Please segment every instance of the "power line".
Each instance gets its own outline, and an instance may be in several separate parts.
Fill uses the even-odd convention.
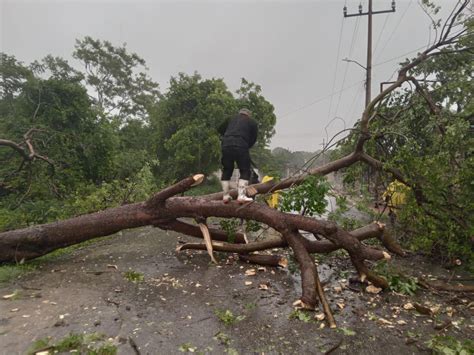
[[[358,32],[359,28],[360,18],[358,17],[356,21],[356,23],[355,27],[351,41],[351,45],[348,56],[350,58],[354,49],[356,41],[358,37]],[[349,62],[347,62],[345,68],[345,70],[342,83],[341,86],[341,90],[344,86],[349,66]],[[333,115],[337,116],[338,109],[340,102],[342,94],[342,90],[339,94],[338,101],[336,107],[335,114]]]
[[[363,82],[365,80],[362,80],[354,83],[340,90],[324,96],[317,99],[316,100],[309,103],[296,109],[279,116],[280,119],[288,116],[296,112],[300,111],[309,107],[324,100],[329,98],[334,95],[339,93],[341,91],[345,91]]]
[[[341,27],[339,35],[339,40],[337,53],[336,60],[336,67],[334,72],[333,81],[331,92],[334,92],[337,75],[339,62],[339,58],[342,40],[342,35],[344,26],[344,22],[342,19]],[[328,117],[330,117],[332,105],[333,97],[333,95],[331,95],[330,105],[329,106]]]
[[[360,87],[355,93],[354,97],[349,110],[350,112],[350,116],[347,117],[352,118],[353,115],[355,110],[355,104],[357,100],[361,95],[364,92],[363,87]]]
[[[377,48],[383,33],[384,33],[385,28],[387,23],[390,16],[386,15],[381,32],[380,32],[375,45],[374,50],[374,55],[377,51]]]
[[[385,61],[374,64],[373,66],[378,66],[384,64],[385,64],[394,60],[399,59],[407,55],[411,54],[420,50],[426,48],[426,46],[422,46],[418,48],[408,52],[396,57],[394,57]]]
[[[410,1],[407,7],[403,13],[395,27],[392,31],[389,37],[385,42],[385,43],[376,59],[380,56],[380,53],[383,53],[385,48],[392,38],[394,34],[398,28],[402,21],[404,17],[408,11],[411,5],[413,0],[410,0]]]

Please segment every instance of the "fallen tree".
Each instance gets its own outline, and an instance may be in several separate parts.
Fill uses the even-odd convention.
[[[183,192],[201,183],[205,177],[199,173],[164,189],[143,202],[126,205],[61,221],[0,233],[0,262],[16,262],[35,258],[57,249],[99,237],[113,234],[121,230],[150,225],[167,230],[173,230],[193,237],[204,238],[205,243],[187,243],[179,246],[178,250],[190,249],[207,250],[212,261],[216,262],[212,251],[237,253],[245,260],[266,265],[283,265],[284,261],[280,255],[257,254],[257,252],[277,248],[290,248],[293,252],[301,270],[302,286],[302,295],[298,303],[303,308],[315,309],[320,299],[331,328],[336,326],[321,286],[312,253],[327,253],[340,249],[346,250],[354,267],[362,280],[367,280],[378,287],[387,288],[388,284],[386,280],[369,269],[366,262],[390,258],[390,253],[367,245],[362,242],[369,238],[378,238],[387,250],[400,255],[405,254],[381,223],[374,223],[350,232],[329,221],[281,212],[258,202],[252,202],[242,205],[236,202],[222,203],[222,193],[196,197],[177,197]],[[400,171],[385,165],[365,151],[365,143],[373,137],[369,126],[377,112],[377,106],[393,92],[407,82],[414,83],[417,90],[434,112],[439,112],[433,101],[409,72],[417,66],[432,57],[449,54],[442,51],[446,46],[456,43],[466,30],[451,33],[456,20],[470,2],[464,1],[453,11],[438,40],[399,70],[397,79],[371,101],[364,111],[356,128],[357,138],[352,152],[341,158],[293,177],[277,182],[272,181],[251,186],[248,192],[256,195],[289,188],[302,182],[310,175],[326,175],[360,162],[386,172],[413,189],[419,203],[424,203],[423,187],[407,180]],[[247,242],[244,235],[237,233],[233,243],[228,242],[228,236],[224,231],[208,227],[206,221],[208,217],[235,218],[260,222],[276,230],[281,237],[270,240]],[[0,139],[0,143],[20,151],[18,144]],[[317,240],[310,240],[302,235],[301,231],[317,236]],[[194,219],[196,224],[189,223],[182,218]],[[29,154],[28,158],[45,158]],[[35,151],[28,145],[31,153]]]

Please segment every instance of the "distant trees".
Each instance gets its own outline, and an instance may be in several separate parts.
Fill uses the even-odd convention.
[[[73,57],[79,60],[84,66],[84,76],[85,82],[93,91],[94,102],[107,118],[114,119],[120,123],[134,119],[140,119],[146,122],[148,118],[148,112],[151,106],[157,102],[160,96],[157,83],[152,80],[146,73],[147,68],[144,60],[135,53],[129,53],[124,45],[117,47],[107,41],[95,40],[87,36],[84,38],[76,41]]]
[[[272,150],[272,156],[274,161],[273,165],[275,166],[276,174],[281,177],[286,177],[300,173],[313,167],[327,163],[329,159],[329,153],[318,151],[320,152],[313,152],[297,151],[293,152],[284,148],[278,147]]]
[[[262,96],[260,87],[243,79],[241,87],[235,95],[230,91],[222,79],[204,79],[198,74],[188,75],[181,73],[171,79],[171,86],[163,95],[158,89],[158,85],[146,74],[146,62],[135,53],[130,53],[125,46],[115,46],[108,42],[86,37],[77,41],[73,55],[83,65],[82,69],[74,68],[64,59],[50,55],[29,65],[23,64],[10,55],[2,53],[0,60],[0,193],[0,229],[67,217],[79,211],[86,212],[132,201],[142,195],[139,190],[147,186],[143,192],[182,178],[198,171],[208,174],[220,167],[220,126],[242,106],[250,107],[259,123],[260,135],[257,151],[264,152],[274,131],[275,117],[272,105]],[[116,198],[105,197],[106,193]]]

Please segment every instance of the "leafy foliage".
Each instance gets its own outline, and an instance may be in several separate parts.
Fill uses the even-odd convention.
[[[259,86],[242,79],[242,86],[237,92],[240,97],[236,98],[229,90],[222,79],[203,79],[199,74],[189,75],[181,73],[177,76],[171,78],[169,88],[157,105],[151,111],[150,119],[158,158],[162,164],[161,176],[168,181],[178,180],[198,171],[207,174],[217,170],[220,165],[220,137],[225,131],[227,121],[241,106],[245,106],[252,110],[259,127],[259,137],[254,151],[260,166],[270,159],[266,146],[270,137],[274,134],[273,126],[276,120],[273,110],[273,106],[261,95],[261,90]]]
[[[144,275],[141,273],[131,270],[124,273],[125,280],[126,279],[131,282],[136,283],[142,282],[144,279]]]
[[[375,270],[386,278],[389,285],[389,289],[395,292],[411,296],[415,294],[419,287],[418,280],[414,277],[412,277],[400,272],[396,272],[386,261],[382,261],[376,265]]]
[[[228,310],[223,310],[217,309],[216,308],[215,313],[219,320],[225,324],[223,325],[229,326],[241,321],[246,318],[245,317],[244,315],[234,315],[232,311]]]
[[[329,190],[329,185],[324,177],[316,176],[308,176],[303,183],[288,190],[281,192],[280,210],[284,212],[291,212],[293,211],[301,214],[310,216],[323,214],[328,203],[326,202],[325,197]]]
[[[115,355],[117,352],[117,347],[113,344],[105,340],[105,336],[99,333],[81,334],[71,333],[54,343],[50,337],[37,340],[27,351],[28,354],[34,354],[38,351],[46,349],[52,353],[79,352],[77,353],[92,355]]]
[[[334,195],[336,202],[336,209],[328,214],[328,220],[334,221],[343,228],[347,230],[353,230],[362,226],[362,224],[360,220],[353,218],[347,216],[347,212],[349,211],[349,208],[346,196]]]
[[[474,179],[474,148],[473,124],[474,107],[472,74],[474,67],[472,51],[465,50],[473,46],[474,36],[472,30],[474,23],[473,18],[466,18],[464,24],[469,31],[458,42],[443,50],[441,54],[433,57],[414,69],[410,75],[419,78],[420,87],[431,99],[432,104],[428,104],[424,96],[406,87],[398,91],[376,108],[376,113],[370,125],[372,138],[365,147],[367,152],[381,161],[386,167],[398,170],[410,186],[405,205],[396,213],[399,227],[407,237],[405,243],[414,250],[430,253],[447,261],[455,257],[472,261],[474,257],[471,238],[474,231],[474,191],[472,183]],[[394,178],[387,174],[376,175],[373,170],[359,164],[346,170],[346,182],[353,184],[359,183],[363,189],[372,193],[377,185],[387,186]],[[356,135],[350,135],[338,151],[341,155],[353,149]],[[430,81],[421,81],[427,77]]]
[[[240,225],[240,223],[239,219],[233,218],[231,219],[223,219],[219,221],[220,226],[222,230],[226,232],[227,236],[227,241],[230,243],[234,243],[238,226]]]
[[[242,104],[253,110],[260,127],[260,142],[255,151],[261,165],[272,159],[266,146],[273,132],[275,118],[272,105],[263,97],[259,86],[244,79],[237,95],[230,92],[222,79],[202,79],[199,74],[190,75],[182,74],[172,78],[170,87],[165,94],[159,93],[158,86],[148,75],[145,60],[138,55],[127,50],[126,45],[116,46],[109,42],[86,37],[77,40],[73,56],[83,66],[79,69],[74,68],[64,59],[50,55],[27,66],[6,53],[0,53],[0,137],[15,143],[29,155],[24,135],[30,131],[29,139],[37,154],[47,157],[53,164],[38,159],[28,160],[11,147],[0,145],[0,178],[0,230],[17,228],[56,220],[142,200],[161,187],[197,172],[208,174],[216,171],[220,165],[220,127]],[[218,182],[212,180],[191,193],[219,191]]]
[[[292,311],[289,316],[289,319],[295,319],[301,321],[305,322],[303,323],[308,323],[314,320],[313,319],[313,318],[310,311],[297,309],[293,311]]]
[[[143,69],[147,69],[144,60],[135,53],[128,53],[125,44],[121,47],[116,47],[107,41],[95,40],[87,35],[83,40],[77,40],[73,56],[84,64],[85,72],[85,77],[87,85],[93,88],[96,94],[95,102],[100,110],[108,117],[116,119],[122,124],[124,120],[135,119],[146,119],[148,115],[148,110],[156,101],[159,97],[158,84],[154,82],[144,73]]]
[[[466,355],[474,353],[474,341],[470,340],[461,340],[451,337],[453,336],[436,335],[431,338],[427,343],[428,348],[432,349],[435,354],[446,355]]]

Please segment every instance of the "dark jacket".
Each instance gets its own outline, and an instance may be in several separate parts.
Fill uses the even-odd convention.
[[[232,147],[230,146],[245,148],[249,149],[255,144],[257,137],[258,133],[258,129],[257,124],[255,120],[244,115],[237,114],[230,120],[225,131],[225,133],[222,139],[222,147]]]

